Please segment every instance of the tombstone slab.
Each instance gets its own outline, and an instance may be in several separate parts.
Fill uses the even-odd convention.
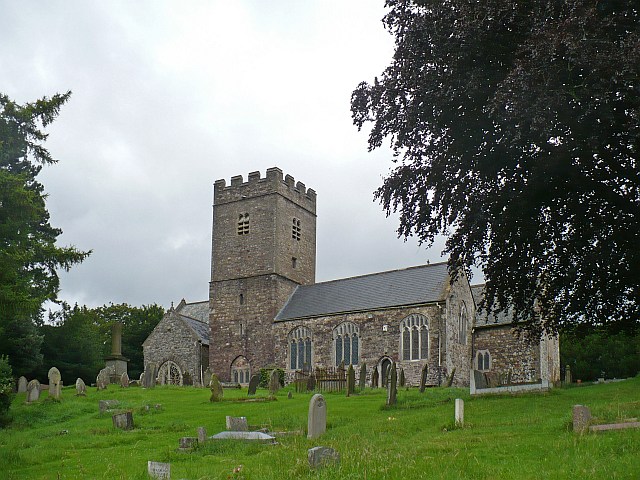
[[[80,378],[77,378],[75,385],[76,387],[76,396],[86,396],[86,385],[84,381]]]
[[[235,440],[254,441],[262,443],[275,443],[275,437],[266,434],[262,432],[244,432],[224,431],[210,437],[210,439],[215,440]]]
[[[36,379],[29,381],[27,388],[27,403],[35,402],[39,400],[40,392],[40,382]]]
[[[152,479],[163,480],[170,480],[170,463],[164,463],[160,462],[148,461],[148,474]]]
[[[309,439],[316,438],[321,435],[326,431],[326,425],[327,411],[325,399],[321,394],[315,394],[310,401],[308,416],[308,434],[307,436]]]
[[[133,417],[132,412],[128,411],[127,412],[119,413],[112,416],[112,419],[114,428],[125,430],[130,430],[134,428]]]
[[[49,396],[55,399],[59,399],[61,395],[61,390],[62,384],[60,371],[56,367],[52,367],[48,372],[49,386]]]
[[[115,408],[119,405],[119,401],[115,400],[100,400],[99,403],[99,409],[100,413],[104,413]]]
[[[21,376],[18,381],[17,389],[17,393],[25,393],[27,392],[27,388],[28,382],[26,378],[27,377]]]
[[[182,437],[179,441],[179,449],[182,450],[188,450],[193,449],[196,445],[197,447],[198,439],[197,437]]]
[[[340,457],[339,453],[335,450],[331,448],[322,446],[318,446],[308,450],[308,460],[310,468],[316,468],[340,464]]]
[[[257,373],[251,376],[251,377],[248,388],[248,395],[255,395],[260,382],[260,377]]]
[[[227,430],[232,431],[248,431],[248,425],[246,417],[240,417],[226,416],[226,426]]]

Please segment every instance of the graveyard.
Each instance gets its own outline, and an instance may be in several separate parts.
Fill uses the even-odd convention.
[[[300,393],[288,386],[271,395],[267,389],[258,389],[255,395],[247,396],[247,389],[224,388],[220,397],[211,402],[211,390],[192,387],[158,386],[154,388],[127,387],[112,384],[101,390],[86,385],[86,395],[76,395],[76,386],[63,386],[57,400],[44,390],[37,401],[26,404],[26,393],[18,393],[12,405],[13,424],[0,432],[0,463],[3,467],[2,478],[15,479],[129,478],[148,479],[148,461],[170,465],[171,478],[198,479],[271,479],[294,478],[342,479],[500,478],[640,478],[640,428],[593,433],[573,432],[572,407],[577,404],[589,406],[592,421],[599,424],[639,420],[640,414],[640,376],[620,382],[557,388],[547,393],[477,397],[471,397],[467,388],[428,388],[421,394],[418,388],[398,387],[396,404],[388,407],[386,389],[357,389],[347,397],[346,392],[322,393],[321,407],[326,409],[326,431],[318,430],[307,417],[314,392]],[[226,431],[231,420],[274,439],[268,442],[230,439],[217,441],[209,437]],[[310,448],[320,455],[323,451],[323,446],[339,458],[319,468],[311,468],[308,458]],[[456,403],[464,403],[464,422],[455,422]],[[115,425],[118,414],[125,423],[130,416],[131,426]]]

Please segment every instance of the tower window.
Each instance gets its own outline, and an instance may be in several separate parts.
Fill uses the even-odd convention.
[[[300,241],[301,235],[301,223],[299,219],[295,218],[293,218],[292,229],[292,238],[298,241]]]
[[[245,299],[244,300],[244,295],[242,292],[239,296],[239,303],[240,305],[244,305]]]
[[[249,213],[240,213],[239,215],[237,227],[237,231],[238,235],[248,235],[249,233]]]
[[[292,268],[295,269],[297,268],[297,259],[296,257],[292,257]]]

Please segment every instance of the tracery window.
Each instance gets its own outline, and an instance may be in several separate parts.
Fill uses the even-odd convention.
[[[292,227],[292,238],[295,240],[300,241],[301,237],[301,222],[298,218],[293,218]]]
[[[477,352],[476,359],[476,370],[486,371],[491,369],[491,359],[490,354],[488,350],[483,350]]]
[[[307,327],[299,326],[294,329],[290,332],[288,337],[289,349],[289,365],[291,370],[310,370],[312,363],[312,337],[311,332]]]
[[[237,230],[237,234],[240,235],[248,235],[249,233],[249,213],[243,212],[245,213],[240,213],[238,217]]]
[[[169,360],[164,363],[159,367],[158,372],[158,382],[162,385],[183,385],[183,374],[179,366],[174,362]]]
[[[400,324],[400,340],[403,360],[418,360],[428,358],[428,320],[426,316],[419,314],[412,314],[402,320]]]
[[[359,334],[359,327],[355,324],[351,322],[344,322],[339,325],[333,330],[334,348],[334,355],[335,365],[337,366],[344,362],[344,365],[357,365],[359,362],[360,339]]]
[[[461,344],[466,344],[467,338],[467,330],[468,324],[466,307],[464,302],[461,307],[459,319],[458,324],[458,342]]]
[[[248,360],[243,356],[239,356],[232,362],[231,367],[231,377],[233,382],[236,383],[245,384],[249,383],[250,377],[250,364]]]

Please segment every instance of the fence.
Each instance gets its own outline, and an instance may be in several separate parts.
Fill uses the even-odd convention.
[[[322,392],[338,392],[346,389],[346,369],[341,367],[335,368],[319,368],[309,371],[296,371],[294,377],[294,383],[296,392],[303,392],[316,390]]]

